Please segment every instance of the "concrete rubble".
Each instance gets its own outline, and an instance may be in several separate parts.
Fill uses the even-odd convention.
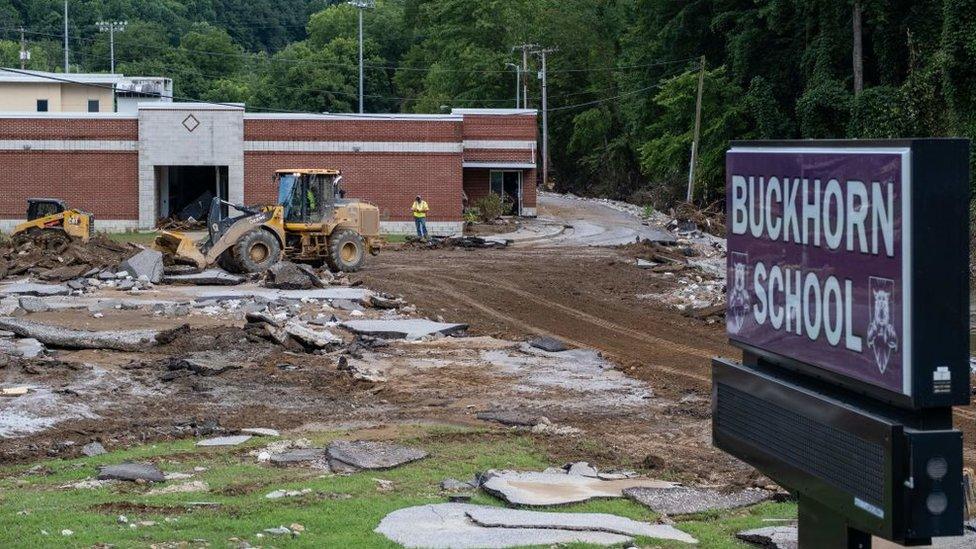
[[[287,261],[280,261],[272,266],[265,274],[264,287],[287,290],[307,290],[315,288],[324,288],[328,285],[313,268],[305,264],[294,263]]]
[[[245,428],[239,430],[243,434],[255,436],[274,437],[280,436],[280,432],[278,430],[267,428]]]
[[[83,446],[81,451],[83,455],[90,457],[106,454],[107,452],[103,445],[98,442],[91,442]]]
[[[70,294],[72,289],[64,285],[58,285],[27,282],[20,282],[7,285],[0,289],[0,294],[13,295],[46,296],[61,296]]]
[[[496,508],[462,503],[441,503],[406,508],[389,513],[375,530],[394,542],[409,548],[453,549],[518,547],[525,546],[545,546],[577,543],[599,545],[619,545],[632,542],[633,536],[587,528],[603,521],[625,529],[659,534],[660,539],[671,539],[695,543],[694,538],[672,527],[657,527],[618,517],[608,520],[609,515],[589,514],[536,513],[530,511],[500,510]],[[499,525],[486,527],[471,519],[473,514],[491,522],[504,517],[505,521],[527,524],[515,526]]]
[[[110,349],[122,351],[137,351],[156,344],[157,338],[162,332],[158,330],[131,330],[91,331],[79,330],[44,324],[38,322],[10,317],[0,317],[0,329],[8,330],[22,337],[35,339],[46,345],[57,347],[80,349],[88,348],[93,349]]]
[[[167,366],[168,372],[163,374],[162,381],[169,381],[190,373],[201,376],[213,376],[221,374],[229,370],[242,368],[241,361],[234,354],[221,351],[201,351],[187,354],[183,357],[171,359]]]
[[[144,276],[150,283],[160,283],[164,274],[163,258],[163,254],[156,250],[144,249],[121,263],[119,266],[120,271],[124,271],[129,274],[132,278],[137,279]]]
[[[624,490],[624,495],[660,514],[673,515],[693,514],[707,511],[724,510],[748,506],[770,499],[774,494],[768,491],[759,489],[747,489],[728,493],[724,493],[713,489],[678,486],[669,488],[653,488],[641,487]]]
[[[657,488],[671,488],[678,485],[670,482],[652,479],[636,478],[613,480],[605,480],[576,475],[553,473],[533,472],[500,471],[490,470],[483,475],[482,487],[485,491],[513,505],[537,506],[560,505],[585,501],[596,498],[621,498],[625,489],[640,487]]]
[[[118,465],[108,465],[100,467],[97,478],[100,480],[119,480],[134,481],[161,482],[165,481],[165,477],[162,471],[156,465],[141,463],[123,463]]]
[[[398,339],[417,340],[437,334],[448,335],[464,331],[469,327],[465,324],[452,324],[432,321],[424,319],[406,319],[402,320],[355,320],[343,322],[339,325],[354,333],[387,339]]]
[[[314,329],[298,321],[290,321],[284,327],[285,332],[306,347],[325,348],[342,343],[342,339],[325,329]]]

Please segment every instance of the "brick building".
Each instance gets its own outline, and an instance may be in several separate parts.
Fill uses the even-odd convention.
[[[385,232],[411,232],[410,203],[418,193],[430,203],[429,225],[432,232],[448,233],[460,230],[464,196],[472,202],[493,191],[509,197],[515,214],[534,217],[536,208],[536,114],[535,110],[459,109],[443,115],[384,114],[245,114],[243,106],[172,103],[141,104],[135,113],[0,113],[0,229],[8,230],[24,218],[27,198],[38,196],[63,198],[72,206],[95,213],[99,230],[152,229],[158,219],[174,214],[207,191],[235,203],[255,204],[272,202],[277,198],[272,177],[274,170],[293,168],[335,168],[342,169],[347,196],[375,203],[380,209]]]

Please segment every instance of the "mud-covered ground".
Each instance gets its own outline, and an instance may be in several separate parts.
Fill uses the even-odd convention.
[[[581,210],[561,202],[552,211],[555,222],[584,218],[586,231],[578,241],[569,232],[556,239],[496,250],[390,249],[371,259],[367,269],[351,277],[367,288],[401,295],[418,310],[410,315],[469,324],[467,335],[414,342],[401,341],[347,353],[352,336],[336,328],[347,344],[317,355],[247,338],[241,311],[195,309],[188,315],[159,315],[150,308],[106,310],[98,319],[86,309],[32,313],[25,318],[84,329],[173,328],[187,323],[191,328],[171,342],[135,352],[97,350],[55,351],[48,360],[0,359],[0,385],[30,385],[30,394],[0,400],[6,426],[21,421],[21,430],[0,437],[0,463],[31,460],[43,456],[75,456],[84,443],[98,439],[110,450],[148,441],[190,437],[225,429],[260,426],[291,430],[418,423],[503,426],[477,419],[478,413],[493,410],[515,411],[548,420],[533,435],[545,444],[553,460],[586,460],[605,467],[632,467],[657,475],[701,483],[768,484],[752,470],[710,446],[710,358],[738,356],[726,341],[723,323],[686,317],[658,297],[678,290],[680,274],[636,269],[632,247],[609,245],[626,241],[645,229],[628,224],[623,227],[591,210]],[[219,351],[241,367],[211,376],[192,375],[165,380],[171,360],[208,349]],[[566,353],[545,353],[527,346],[524,341],[540,335],[556,336],[577,348]],[[342,321],[351,313],[324,303],[301,303],[302,314],[334,314]],[[976,412],[966,407],[957,411],[957,424],[971,441],[976,427]],[[375,373],[381,381],[361,381],[339,367],[342,359]],[[184,289],[160,286],[149,298],[170,300]],[[971,443],[967,442],[966,462],[976,462]],[[390,314],[367,309],[369,318]],[[601,234],[601,223],[614,225]]]

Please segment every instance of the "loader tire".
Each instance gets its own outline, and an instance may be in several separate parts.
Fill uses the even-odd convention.
[[[233,246],[234,264],[241,272],[250,273],[263,272],[279,261],[281,254],[281,246],[276,237],[267,231],[260,229],[254,229],[244,234]]]
[[[329,244],[329,256],[327,260],[331,268],[336,271],[353,272],[360,270],[364,264],[367,252],[364,238],[357,232],[347,229],[335,231],[330,239]]]

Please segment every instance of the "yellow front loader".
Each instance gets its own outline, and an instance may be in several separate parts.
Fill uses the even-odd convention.
[[[154,248],[170,255],[177,261],[193,264],[202,269],[218,263],[228,270],[240,272],[263,272],[284,257],[294,261],[318,263],[327,262],[332,269],[350,272],[359,270],[364,264],[367,253],[376,255],[383,243],[379,233],[379,211],[376,206],[345,198],[340,184],[342,178],[339,170],[317,169],[277,170],[275,179],[280,197],[276,205],[247,207],[236,205],[214,198],[210,208],[207,238],[198,243],[185,233],[173,231],[160,231],[154,242]],[[230,217],[223,214],[224,208],[237,210],[241,214]]]

